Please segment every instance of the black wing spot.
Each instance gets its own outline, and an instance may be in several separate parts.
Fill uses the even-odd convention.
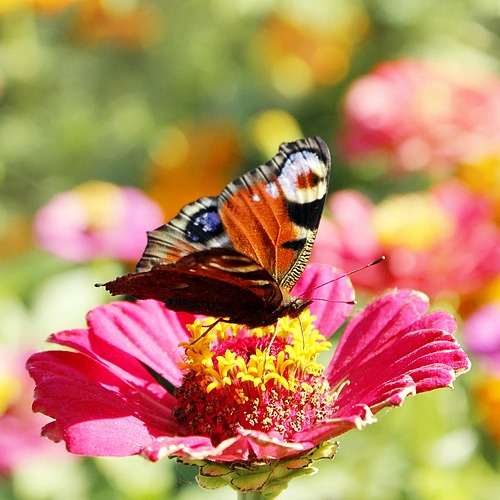
[[[300,239],[290,240],[282,244],[281,247],[287,249],[291,249],[295,251],[300,251],[304,246],[306,242],[306,238],[302,238]]]
[[[314,230],[318,227],[325,201],[325,197],[307,203],[287,202],[287,211],[291,221],[295,224],[309,230]]]

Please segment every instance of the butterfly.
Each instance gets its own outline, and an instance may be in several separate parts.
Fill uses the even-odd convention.
[[[183,207],[177,216],[166,224],[148,233],[148,244],[134,272],[103,284],[112,295],[125,294],[141,299],[155,299],[163,302],[171,310],[222,318],[225,322],[239,324],[252,328],[274,324],[283,316],[297,317],[312,301],[294,296],[290,293],[305,268],[314,242],[327,195],[330,169],[330,153],[322,138],[314,137],[281,144],[278,152],[271,160],[229,183],[219,196],[203,197]]]

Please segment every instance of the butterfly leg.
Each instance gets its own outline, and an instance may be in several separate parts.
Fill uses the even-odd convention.
[[[276,338],[279,326],[280,319],[279,317],[275,325],[275,329],[272,337],[268,345],[265,350],[264,360],[264,364],[263,375],[267,374],[266,373],[266,370],[267,360],[270,353],[270,350],[274,341]]]
[[[275,324],[275,329],[272,337],[270,341],[266,350],[266,352],[270,353],[270,350],[274,341],[276,338],[279,328],[280,319],[279,317],[277,321]]]
[[[302,320],[300,315],[298,315],[297,318],[298,318],[301,329],[302,338],[303,342],[303,349],[305,349],[305,341],[304,328]]]
[[[209,325],[206,325],[206,329],[201,336],[189,343],[191,347],[193,345],[203,338],[218,324],[223,321],[224,318],[218,318],[218,319]]]

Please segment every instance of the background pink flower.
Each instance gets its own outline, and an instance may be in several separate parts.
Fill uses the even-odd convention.
[[[440,292],[459,296],[473,293],[500,272],[500,231],[492,221],[490,205],[483,198],[457,182],[449,182],[437,186],[427,193],[414,193],[395,196],[375,205],[361,193],[348,190],[340,191],[329,197],[328,206],[332,219],[324,217],[320,225],[317,239],[311,257],[313,262],[334,262],[342,268],[350,270],[366,264],[382,255],[386,255],[386,262],[352,275],[354,284],[371,291],[379,292],[389,287],[416,288],[435,298]]]
[[[28,376],[24,366],[29,354],[13,348],[1,347],[0,352],[0,476],[10,474],[22,463],[37,459],[61,456],[64,451],[45,440],[40,438],[40,427],[49,421],[45,416],[33,413],[30,408],[34,383]]]
[[[257,428],[237,428],[236,434],[213,445],[209,435],[189,435],[175,417],[175,410],[179,404],[169,387],[179,387],[184,375],[177,364],[183,352],[177,345],[189,338],[185,325],[195,319],[189,315],[174,313],[157,301],[118,302],[95,308],[88,314],[88,328],[60,332],[51,336],[50,341],[68,347],[74,351],[50,351],[36,354],[29,359],[28,368],[37,385],[33,408],[55,419],[43,428],[43,434],[55,441],[64,440],[69,451],[80,454],[119,456],[141,454],[154,461],[167,455],[224,462],[292,456],[311,448],[354,427],[360,428],[375,421],[374,414],[385,406],[400,405],[408,395],[451,385],[456,376],[469,368],[468,358],[452,337],[456,322],[445,312],[426,314],[429,300],[422,294],[410,291],[394,291],[378,299],[355,316],[346,329],[326,375],[337,400],[334,415],[297,431],[292,440],[283,440],[278,431],[263,432]],[[319,324],[337,327],[345,320],[348,310],[345,304],[330,304],[329,308],[318,308]],[[348,296],[353,292],[345,278],[323,288],[323,297]],[[330,270],[312,267],[304,273],[308,282],[308,273],[335,276]],[[156,373],[165,380],[161,384],[149,373]],[[221,408],[219,414],[224,415],[225,408]]]
[[[479,358],[488,370],[500,375],[500,303],[491,303],[482,306],[469,317],[465,322],[463,326],[465,341],[471,352]]]
[[[75,261],[86,261],[99,258],[109,258],[130,261],[139,260],[147,242],[146,232],[164,223],[162,212],[159,207],[136,187],[122,187],[99,181],[90,181],[71,190],[57,195],[46,205],[40,209],[35,218],[34,225],[35,236],[39,245],[60,258]]]
[[[428,61],[407,59],[382,63],[376,66],[371,73],[360,78],[352,84],[345,98],[344,111],[345,124],[341,145],[348,158],[358,159],[374,153],[381,153],[387,157],[394,168],[405,171],[428,169],[454,169],[459,161],[470,161],[498,151],[500,136],[500,80],[497,76],[474,77],[470,74],[436,65]]]

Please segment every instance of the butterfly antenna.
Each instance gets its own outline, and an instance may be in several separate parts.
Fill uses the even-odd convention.
[[[339,280],[340,279],[347,277],[353,274],[373,266],[380,263],[385,260],[385,256],[381,256],[381,257],[369,263],[358,268],[345,273],[321,284],[307,290],[299,295],[301,297],[308,293],[318,289],[326,285]],[[356,304],[356,301],[342,301],[342,303],[352,304]],[[329,302],[337,302],[326,299],[322,299]],[[323,300],[321,299],[313,299],[316,300]]]

